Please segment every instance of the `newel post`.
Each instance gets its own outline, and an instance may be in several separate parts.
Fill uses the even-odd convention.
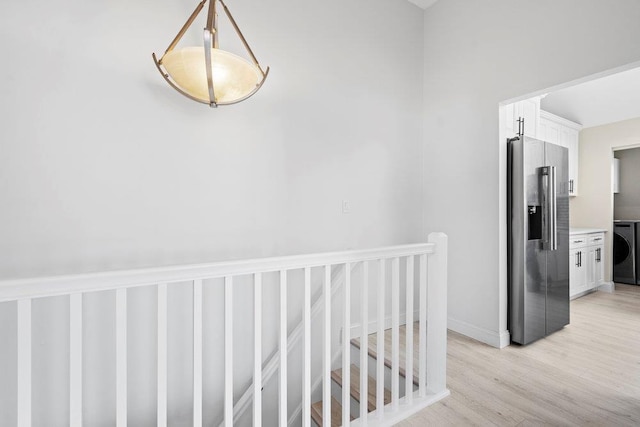
[[[438,232],[429,234],[428,243],[435,243],[435,252],[428,257],[427,306],[427,359],[426,380],[429,391],[433,393],[440,393],[446,390],[447,327],[447,268],[448,238],[446,234]]]

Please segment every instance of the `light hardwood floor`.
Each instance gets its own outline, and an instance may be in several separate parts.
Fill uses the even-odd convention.
[[[640,286],[616,285],[615,293],[596,292],[571,302],[571,324],[555,334],[524,347],[512,346],[499,350],[450,331],[448,337],[447,378],[451,396],[424,410],[399,425],[404,426],[488,425],[513,426],[542,425],[583,426],[640,426]]]

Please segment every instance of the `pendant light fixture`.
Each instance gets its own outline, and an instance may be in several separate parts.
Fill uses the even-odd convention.
[[[202,0],[173,40],[159,61],[153,52],[153,59],[158,69],[164,78],[172,87],[185,96],[195,101],[215,107],[237,103],[248,98],[257,92],[263,84],[269,72],[269,67],[263,70],[223,0]],[[219,48],[218,37],[218,16],[215,5],[219,2],[222,6],[226,15],[252,60],[251,62],[239,56]],[[210,1],[206,26],[204,30],[204,46],[174,49],[204,7],[207,1]]]

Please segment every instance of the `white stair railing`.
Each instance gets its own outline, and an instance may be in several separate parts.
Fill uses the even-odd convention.
[[[310,412],[315,383],[322,385],[323,412],[325,419],[330,419],[331,409],[330,380],[335,350],[342,352],[343,392],[342,396],[343,424],[391,425],[446,396],[446,293],[447,237],[442,233],[429,235],[429,243],[311,255],[294,256],[58,277],[0,281],[0,302],[17,301],[17,417],[19,427],[31,427],[32,411],[32,353],[32,300],[62,295],[69,297],[69,424],[74,427],[83,425],[83,295],[91,292],[115,290],[116,337],[114,342],[116,358],[116,427],[127,426],[128,404],[128,354],[127,335],[128,289],[144,286],[157,286],[157,413],[149,414],[150,419],[156,418],[158,426],[166,427],[169,408],[167,375],[168,287],[179,282],[190,282],[193,292],[193,350],[192,424],[200,427],[203,422],[203,370],[207,361],[203,359],[203,291],[208,279],[224,279],[224,392],[221,397],[225,426],[234,426],[234,299],[245,297],[234,291],[234,277],[249,275],[253,277],[254,318],[252,380],[253,425],[260,426],[263,419],[264,366],[262,358],[263,274],[274,273],[280,276],[279,345],[278,425],[287,427],[291,414],[288,391],[292,376],[288,371],[288,285],[303,287],[302,320],[302,372],[297,373],[302,382],[301,405],[301,425],[311,425]],[[389,282],[391,287],[392,345],[392,402],[384,407],[379,392],[376,412],[351,414],[349,386],[352,301],[359,301],[361,321],[367,326],[367,319],[375,317],[378,327],[378,342],[384,342],[385,306],[385,287]],[[411,349],[414,333],[419,334],[419,361],[416,366],[408,358],[405,363],[406,378],[411,379],[416,372],[419,379],[417,391],[407,384],[401,398],[399,338],[400,310],[405,311],[409,323],[414,312],[414,278],[418,279],[416,290],[419,315],[417,329],[407,326],[407,350]],[[322,333],[312,332],[311,273],[317,269],[322,273],[321,297],[317,298],[322,314]],[[336,319],[332,313],[332,269],[342,265],[345,277],[341,295],[342,313]],[[313,367],[311,351],[313,341],[322,347],[321,367]],[[335,324],[340,325],[343,335],[340,349],[332,349],[331,344],[336,336]],[[303,270],[303,283],[287,283],[293,270]],[[367,378],[360,382],[360,402],[367,402]],[[351,265],[361,264],[363,273],[356,279],[352,274]],[[369,296],[377,292],[377,311],[369,308]],[[379,347],[377,366],[379,376],[385,347]],[[405,308],[401,309],[400,286],[406,291]],[[360,334],[365,350],[367,343],[366,334]],[[350,291],[360,289],[359,299]],[[379,390],[384,381],[378,377]],[[352,422],[351,416],[360,417]],[[419,268],[414,272],[415,261]],[[386,272],[392,273],[389,281]]]
[[[327,275],[324,282],[329,286],[327,289],[321,289],[313,299],[311,311],[311,319],[315,319],[319,315],[323,313],[325,307],[330,307],[331,300],[339,290],[344,280],[344,268],[340,268],[331,273],[331,269],[326,270]],[[244,414],[251,407],[252,401],[255,405],[253,398],[255,390],[260,388],[253,382],[245,391],[234,405],[234,418],[236,419]],[[266,385],[274,376],[278,371],[280,360],[280,353],[279,348],[272,353],[267,362],[263,364],[261,386]],[[299,345],[303,335],[303,323],[299,323],[293,331],[288,335],[287,344],[287,354],[291,353],[294,348]],[[224,419],[219,423],[219,427],[224,427]],[[331,354],[329,353],[327,360],[331,363]],[[258,312],[254,318],[258,320]],[[330,346],[327,346],[327,351],[330,351]],[[331,326],[330,324],[327,326],[330,331]],[[330,320],[330,316],[325,318]]]

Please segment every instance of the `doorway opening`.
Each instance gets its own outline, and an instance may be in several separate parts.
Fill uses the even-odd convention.
[[[507,139],[521,132],[526,136],[566,147],[569,154],[569,178],[567,183],[570,200],[570,226],[573,230],[581,228],[603,231],[604,244],[597,258],[602,262],[602,279],[596,288],[600,290],[613,290],[612,260],[613,256],[613,222],[620,210],[614,213],[616,197],[629,209],[634,202],[614,195],[613,189],[614,175],[614,158],[620,153],[626,158],[625,151],[630,150],[628,156],[632,157],[633,149],[640,154],[640,63],[633,64],[502,102],[499,106],[500,204],[500,315],[501,347],[509,344],[509,333],[507,329],[508,307],[507,199]],[[640,178],[636,183],[638,196],[640,199]],[[640,172],[640,163],[635,169]],[[640,210],[636,217],[640,221]]]

